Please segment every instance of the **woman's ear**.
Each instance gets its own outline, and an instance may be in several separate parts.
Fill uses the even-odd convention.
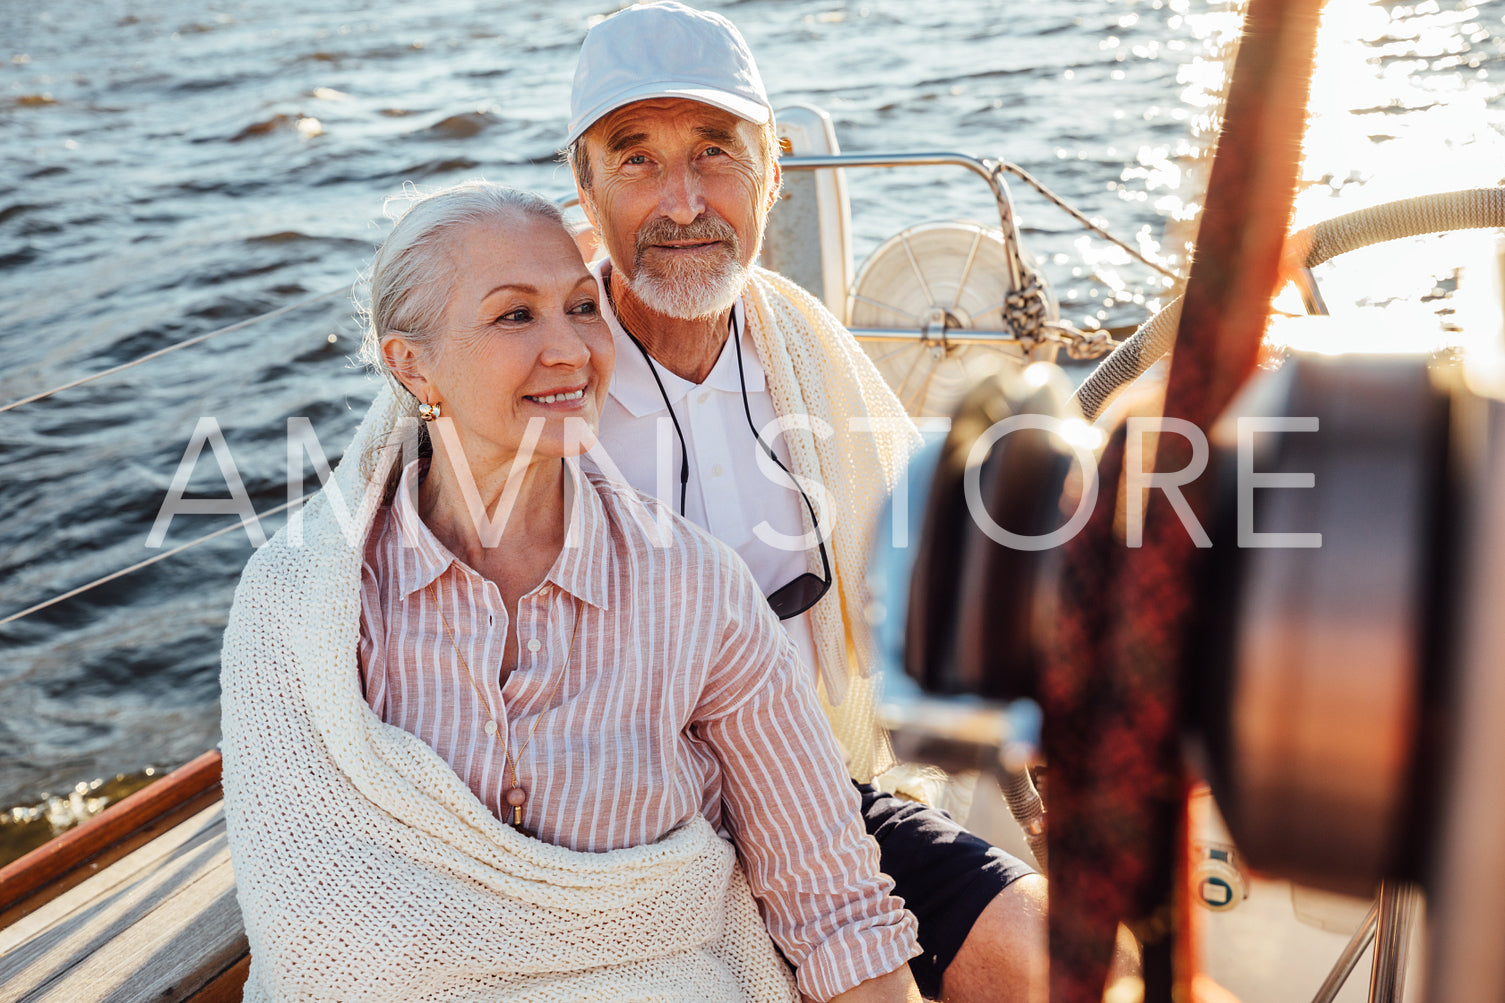
[[[412,342],[404,335],[390,332],[381,339],[380,349],[387,367],[403,386],[420,401],[428,400],[433,391],[421,365],[421,357]]]

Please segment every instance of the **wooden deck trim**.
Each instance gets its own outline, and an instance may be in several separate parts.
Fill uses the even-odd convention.
[[[99,815],[0,869],[0,929],[7,927],[86,878],[219,799],[222,762],[219,751],[213,749],[113,805]]]
[[[0,1003],[222,1003],[239,999],[248,969],[248,948],[235,891],[222,804],[213,804],[47,903],[0,933]]]
[[[245,984],[248,978],[250,963],[250,955],[246,952],[235,963],[212,979],[196,992],[186,997],[183,1003],[242,1003]]]

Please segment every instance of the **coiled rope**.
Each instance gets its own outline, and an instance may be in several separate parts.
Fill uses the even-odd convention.
[[[1408,198],[1345,214],[1298,231],[1288,238],[1304,267],[1311,268],[1347,251],[1396,239],[1458,230],[1505,227],[1505,187],[1472,189]],[[1073,395],[1087,420],[1095,420],[1122,388],[1140,376],[1172,349],[1180,319],[1181,301],[1179,297],[1168,304],[1107,356]]]

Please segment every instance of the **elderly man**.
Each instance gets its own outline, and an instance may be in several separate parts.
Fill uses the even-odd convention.
[[[868,531],[915,439],[901,407],[848,333],[817,301],[790,282],[753,265],[780,182],[772,110],[751,54],[736,28],[720,16],[670,2],[629,7],[594,26],[584,41],[574,82],[568,152],[584,210],[610,257],[596,264],[617,349],[617,367],[602,422],[602,444],[621,474],[735,548],[746,560],[801,655],[818,677],[828,711],[860,781],[886,765],[867,686],[860,598]],[[897,891],[917,916],[922,954],[909,965],[925,995],[951,1000],[1023,1000],[1044,997],[1045,879],[936,811],[859,783],[862,809]]]

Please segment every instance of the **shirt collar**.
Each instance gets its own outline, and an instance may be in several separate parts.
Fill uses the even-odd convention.
[[[613,564],[608,536],[608,521],[602,501],[579,467],[578,459],[566,459],[565,503],[569,518],[565,544],[544,579],[583,601],[604,610],[608,609],[608,585]],[[476,573],[438,540],[419,515],[415,502],[424,459],[409,462],[400,479],[392,507],[401,546],[411,549],[412,559],[397,562],[398,588],[403,599],[427,587],[453,566]]]
[[[565,460],[566,476],[566,510],[569,514],[565,543],[546,579],[585,602],[602,610],[609,609],[608,586],[612,573],[612,550],[609,538],[609,521],[600,496],[581,469],[578,457]]]
[[[419,485],[427,460],[415,459],[403,469],[392,504],[392,517],[395,521],[401,547],[411,555],[411,559],[396,561],[399,592],[404,599],[434,583],[452,564],[461,563],[434,535],[418,513],[416,503]]]
[[[609,393],[632,417],[641,417],[663,411],[666,397],[671,406],[677,406],[698,386],[655,363],[651,365],[621,325],[605,292],[603,270],[607,259],[603,258],[591,266],[600,286],[602,311],[613,335],[616,355],[615,369],[609,387]],[[752,338],[746,327],[746,313],[743,301],[740,297],[733,306],[733,329],[741,333],[742,359],[748,392],[755,393],[765,390],[765,377]],[[738,373],[737,360],[732,341],[728,338],[702,387],[740,394],[742,384]],[[655,371],[662,382],[662,393],[654,377]]]

